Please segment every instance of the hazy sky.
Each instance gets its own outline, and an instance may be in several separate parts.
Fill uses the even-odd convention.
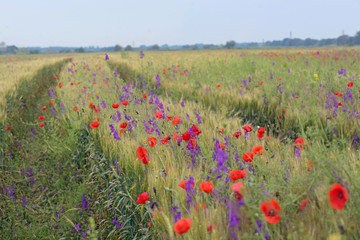
[[[289,36],[291,30],[294,37],[303,38],[309,37],[317,39],[338,37],[344,29],[345,34],[352,36],[360,29],[360,0],[224,0],[220,1],[206,0],[131,0],[127,1],[117,0],[70,0],[0,0],[0,42],[4,40],[8,45],[25,46],[101,46],[126,45],[135,43],[135,46],[157,44],[183,44],[206,43],[223,44],[230,39],[240,42],[279,40]]]

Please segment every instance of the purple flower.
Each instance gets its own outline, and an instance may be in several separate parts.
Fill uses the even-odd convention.
[[[109,60],[109,58],[108,54],[105,54],[105,60]]]

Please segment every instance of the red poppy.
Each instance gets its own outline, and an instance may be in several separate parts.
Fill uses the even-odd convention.
[[[237,133],[236,131],[233,135],[233,137],[238,138],[240,138],[238,137],[242,134],[239,130]]]
[[[261,204],[260,207],[260,208],[265,215],[266,219],[265,219],[268,223],[272,224],[276,224],[280,221],[280,217],[279,213],[281,209],[277,201],[273,199],[269,200],[271,201],[266,201]]]
[[[330,189],[328,194],[329,196],[330,203],[333,208],[337,210],[342,210],[348,200],[348,193],[346,189],[341,185],[337,183],[336,183],[334,184],[333,184],[331,189]]]
[[[213,228],[216,226],[214,225],[210,225],[207,227],[207,231],[211,234],[213,230]]]
[[[220,85],[220,84],[218,84],[217,86],[219,89]]]
[[[247,175],[246,170],[232,170],[234,171],[230,171],[230,175],[231,181],[236,181],[236,180],[245,178]]]
[[[186,185],[187,181],[190,181],[188,180],[184,180],[180,182],[178,186],[184,189],[186,189]],[[191,184],[190,187],[193,188],[195,184]]]
[[[143,204],[145,204],[149,199],[148,192],[145,192],[141,194],[139,194],[137,201],[136,199],[136,203]]]
[[[95,121],[91,123],[90,126],[92,129],[97,128],[100,124],[96,121]]]
[[[301,150],[304,150],[304,139],[300,137],[296,139],[294,145],[295,143],[295,146]]]
[[[177,116],[173,118],[172,124],[175,126],[180,122],[180,118],[181,117]]]
[[[44,124],[42,123],[38,125],[41,127],[44,127]]]
[[[142,159],[143,164],[148,165],[149,161],[149,159],[147,155],[147,150],[144,148],[140,146],[139,146],[137,150],[137,156],[141,161]]]
[[[158,140],[154,137],[151,137],[147,138],[148,145],[152,148],[156,145],[157,141]]]
[[[168,137],[166,137],[162,139],[161,140],[162,145],[163,144],[167,144],[171,138],[169,135]]]
[[[44,106],[43,105],[42,110],[46,110],[46,106]]]
[[[190,137],[189,142],[187,146],[188,150],[189,149],[191,145],[191,149],[193,149],[197,147],[197,143],[196,139],[192,138],[191,139]]]
[[[340,102],[339,101],[338,106],[342,106],[342,103]]]
[[[259,140],[260,139],[264,137],[264,131],[265,131],[264,127],[260,127],[258,130],[257,136]]]
[[[126,106],[127,104],[128,106],[128,100],[124,100],[126,101],[122,101],[121,104]]]
[[[247,162],[252,162],[253,158],[254,158],[254,154],[251,152],[245,152],[243,155],[242,159]]]
[[[117,103],[116,104],[112,104],[112,107],[115,109],[119,107],[121,105]]]
[[[198,129],[198,126],[196,125],[194,125],[192,126],[193,134],[198,136],[198,135],[202,133],[202,131]]]
[[[235,194],[235,198],[239,200],[241,200],[243,197],[244,192],[245,194],[246,189],[244,189],[244,185],[243,182],[239,182],[232,184],[231,189]]]
[[[147,98],[147,95],[145,93],[141,96],[143,96],[143,98]]]
[[[54,101],[50,101],[49,104],[52,105],[54,104]]]
[[[45,120],[45,116],[40,116],[38,118],[41,122],[44,118]]]
[[[72,86],[75,84],[72,82],[69,84]]]
[[[170,121],[172,118],[172,116],[166,116],[166,121]]]
[[[161,111],[158,111],[155,115],[155,117],[159,119],[163,117],[163,115]]]
[[[258,155],[263,155],[263,146],[256,146],[252,148],[252,151],[255,155],[260,154]]]
[[[7,126],[7,130],[10,131],[11,130],[11,126]]]
[[[73,111],[77,112],[78,111],[78,107],[76,105],[73,109]]]
[[[62,83],[61,81],[58,85],[59,89],[60,88],[62,87]]]
[[[187,131],[183,134],[182,133],[182,138],[184,141],[188,141],[189,140],[191,136],[190,135],[190,131],[189,130]]]
[[[209,193],[213,191],[214,185],[212,182],[208,181],[203,181],[205,182],[200,183],[199,189],[200,191],[204,191],[205,193]]]
[[[218,148],[222,148],[220,149],[225,150],[225,144],[224,143],[220,143],[218,146]]]
[[[349,88],[353,87],[354,83],[351,81],[350,82],[349,81],[347,85]]]
[[[220,129],[219,132],[220,133],[224,133],[224,129]]]
[[[243,129],[247,132],[251,132],[252,131],[252,127],[248,125],[246,125],[243,127],[241,128]]]
[[[307,200],[303,200],[299,208],[299,211],[303,211],[305,208],[307,204]]]
[[[174,230],[176,233],[181,235],[182,234],[186,233],[190,228],[192,223],[191,219],[183,218],[179,220],[175,223],[174,228]]]

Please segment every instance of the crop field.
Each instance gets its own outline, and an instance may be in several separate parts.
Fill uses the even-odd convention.
[[[360,124],[360,48],[342,48],[320,48],[286,49],[136,52],[78,54],[31,57],[0,56],[0,198],[0,239],[290,239],[360,239],[360,152],[359,128]]]

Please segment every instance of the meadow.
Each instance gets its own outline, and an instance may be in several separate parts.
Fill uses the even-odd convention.
[[[0,235],[3,239],[271,239],[356,239],[360,238],[359,182],[359,99],[360,48],[345,48],[230,50],[168,52],[135,52],[83,54],[53,57],[42,56],[36,61],[25,56],[12,67],[5,66],[8,57],[1,56],[2,92],[7,92],[2,109],[6,116],[0,123],[1,150]],[[16,89],[9,78],[18,78]]]

